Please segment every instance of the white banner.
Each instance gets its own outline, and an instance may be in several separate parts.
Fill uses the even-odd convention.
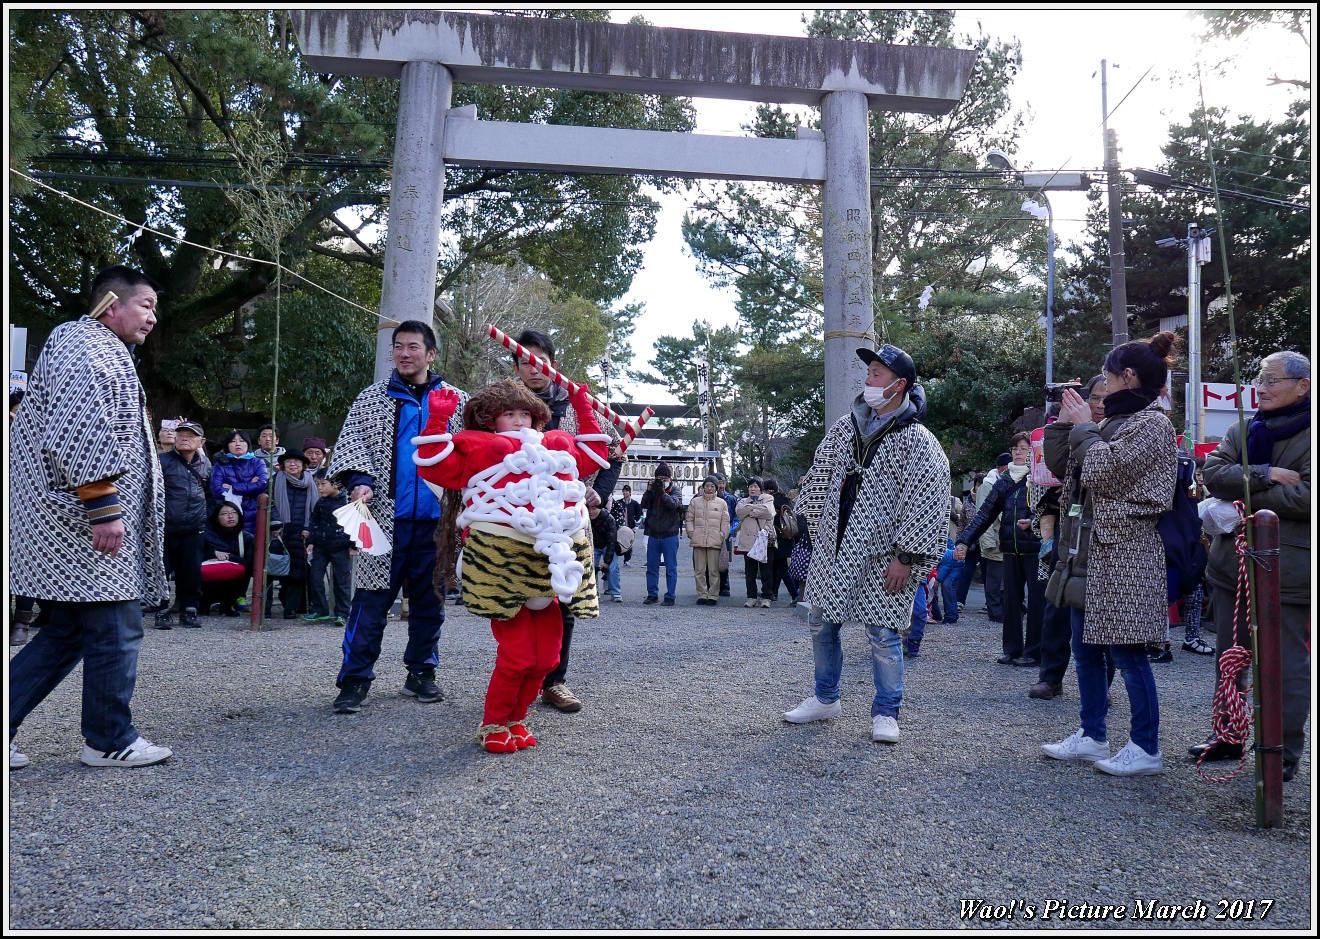
[[[702,446],[706,448],[712,448],[712,437],[710,425],[710,413],[711,397],[709,389],[709,366],[706,360],[698,360],[696,364],[698,399],[700,415],[702,439]]]

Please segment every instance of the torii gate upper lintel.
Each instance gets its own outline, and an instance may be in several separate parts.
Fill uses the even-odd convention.
[[[602,23],[431,11],[291,11],[304,60],[317,71],[399,77],[401,84],[382,296],[376,377],[387,377],[390,368],[389,329],[404,318],[430,320],[436,280],[445,164],[582,172],[669,175],[824,184],[823,219],[826,415],[830,423],[848,410],[864,374],[854,350],[874,342],[867,109],[942,114],[957,106],[976,58],[972,51]],[[470,112],[448,110],[454,80],[821,106],[823,138],[806,132],[797,141],[477,121]]]

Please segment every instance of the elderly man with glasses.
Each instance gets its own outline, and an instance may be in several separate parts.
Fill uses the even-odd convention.
[[[1310,671],[1308,645],[1311,571],[1310,546],[1310,362],[1302,353],[1283,350],[1266,357],[1255,381],[1260,407],[1247,426],[1246,453],[1246,487],[1251,492],[1251,510],[1268,509],[1279,515],[1282,619],[1284,780],[1292,780],[1305,744],[1304,726],[1309,715]],[[1213,541],[1206,577],[1212,588],[1219,656],[1232,645],[1234,598],[1239,568],[1233,535],[1220,534]],[[1204,478],[1209,494],[1225,500],[1241,500],[1245,494],[1240,426],[1234,423],[1204,465]],[[1190,750],[1195,757],[1207,751],[1206,760],[1238,759],[1242,748],[1212,737]],[[1239,634],[1238,641],[1249,648],[1251,642],[1244,629]]]

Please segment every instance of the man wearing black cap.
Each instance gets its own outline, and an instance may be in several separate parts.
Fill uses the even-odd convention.
[[[654,479],[642,497],[641,506],[645,514],[645,528],[647,536],[647,597],[644,604],[656,604],[659,600],[659,566],[663,555],[666,572],[666,592],[663,605],[674,606],[677,583],[677,551],[679,536],[681,498],[670,483],[672,472],[668,464],[662,461],[657,466]]]
[[[165,520],[164,555],[167,572],[174,577],[181,626],[199,627],[198,614],[202,596],[202,564],[204,552],[204,533],[208,511],[207,498],[209,475],[198,452],[205,440],[203,428],[193,421],[183,420],[176,426],[174,448],[159,455],[165,492]],[[170,629],[172,625],[170,608],[168,604],[156,614],[156,629]]]
[[[916,366],[906,352],[887,343],[879,352],[859,348],[857,354],[867,366],[867,379],[851,410],[830,428],[818,449],[797,503],[797,511],[806,517],[812,535],[813,551],[804,591],[811,608],[809,620],[815,665],[815,693],[783,717],[794,724],[839,717],[842,652],[839,634],[843,621],[858,621],[866,628],[871,643],[875,693],[871,710],[871,739],[891,744],[899,741],[898,713],[902,703],[903,659],[899,629],[910,620],[917,588],[944,553],[948,538],[949,464],[939,442],[921,422],[925,408],[925,393],[916,383]]]

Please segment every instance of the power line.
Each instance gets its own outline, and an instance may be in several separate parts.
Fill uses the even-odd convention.
[[[257,264],[272,266],[353,307],[371,314],[379,319],[386,319],[383,315],[336,293],[277,262],[238,254],[214,247],[192,242],[173,234],[149,227],[144,223],[135,223],[122,216],[100,208],[44,183],[10,166],[10,172],[34,184],[76,204],[102,215],[134,227],[138,231],[146,231],[174,242],[195,247],[224,256]]]
[[[1233,148],[1219,148],[1219,153],[1229,152],[1238,153],[1275,160],[1291,162],[1308,165],[1312,162],[1308,159],[1302,159],[1290,158],[1276,155]]]

